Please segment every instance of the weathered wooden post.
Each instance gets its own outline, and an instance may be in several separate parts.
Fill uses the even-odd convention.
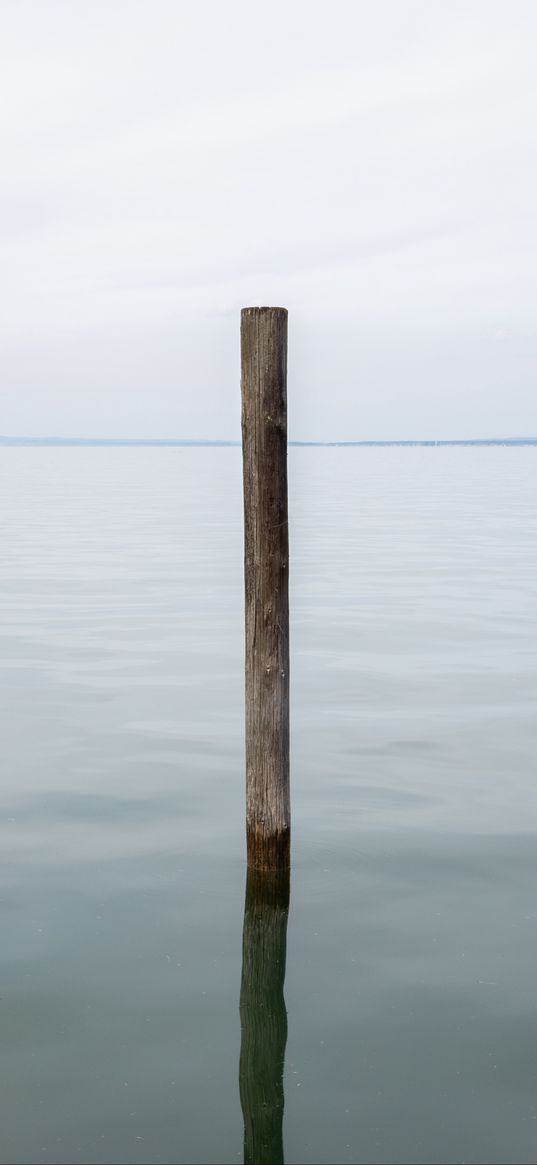
[[[287,495],[287,309],[274,307],[254,307],[241,310],[241,375],[245,540],[246,709],[246,789],[247,859],[249,868],[261,870],[288,870],[290,863],[289,707],[288,508]]]

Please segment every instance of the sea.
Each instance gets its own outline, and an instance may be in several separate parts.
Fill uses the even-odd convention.
[[[292,857],[289,910],[280,908],[278,938],[252,956],[271,981],[240,1008],[245,923],[243,533],[241,450],[234,446],[5,446],[0,449],[0,737],[1,741],[0,950],[0,1162],[5,1163],[258,1163],[535,1163],[537,1157],[537,447],[533,446],[432,446],[293,447],[289,448]],[[258,1032],[250,1088],[240,1052]],[[264,931],[248,932],[249,952]]]

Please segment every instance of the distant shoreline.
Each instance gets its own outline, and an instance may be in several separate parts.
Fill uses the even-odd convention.
[[[16,446],[117,447],[239,447],[242,443],[238,440],[184,439],[102,438],[20,437],[0,436],[0,447]],[[289,440],[288,445],[294,447],[436,447],[459,446],[537,446],[537,437],[517,438],[434,439],[399,440],[315,441]]]

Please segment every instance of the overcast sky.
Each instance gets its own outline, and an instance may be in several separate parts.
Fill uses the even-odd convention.
[[[537,4],[533,1],[351,0],[347,3],[139,0],[0,0],[0,435],[239,437],[239,311],[245,304],[283,304],[290,309],[289,396],[290,437],[297,439],[537,436]]]

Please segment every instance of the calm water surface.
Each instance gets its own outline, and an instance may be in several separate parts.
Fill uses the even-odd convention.
[[[294,863],[287,934],[284,1150],[286,1163],[533,1162],[537,1159],[537,449],[364,449],[290,449]],[[243,1159],[243,1118],[239,1094],[241,949],[244,909],[242,510],[240,449],[7,448],[0,459],[0,708],[2,751],[0,1018],[2,1163],[231,1163]]]

